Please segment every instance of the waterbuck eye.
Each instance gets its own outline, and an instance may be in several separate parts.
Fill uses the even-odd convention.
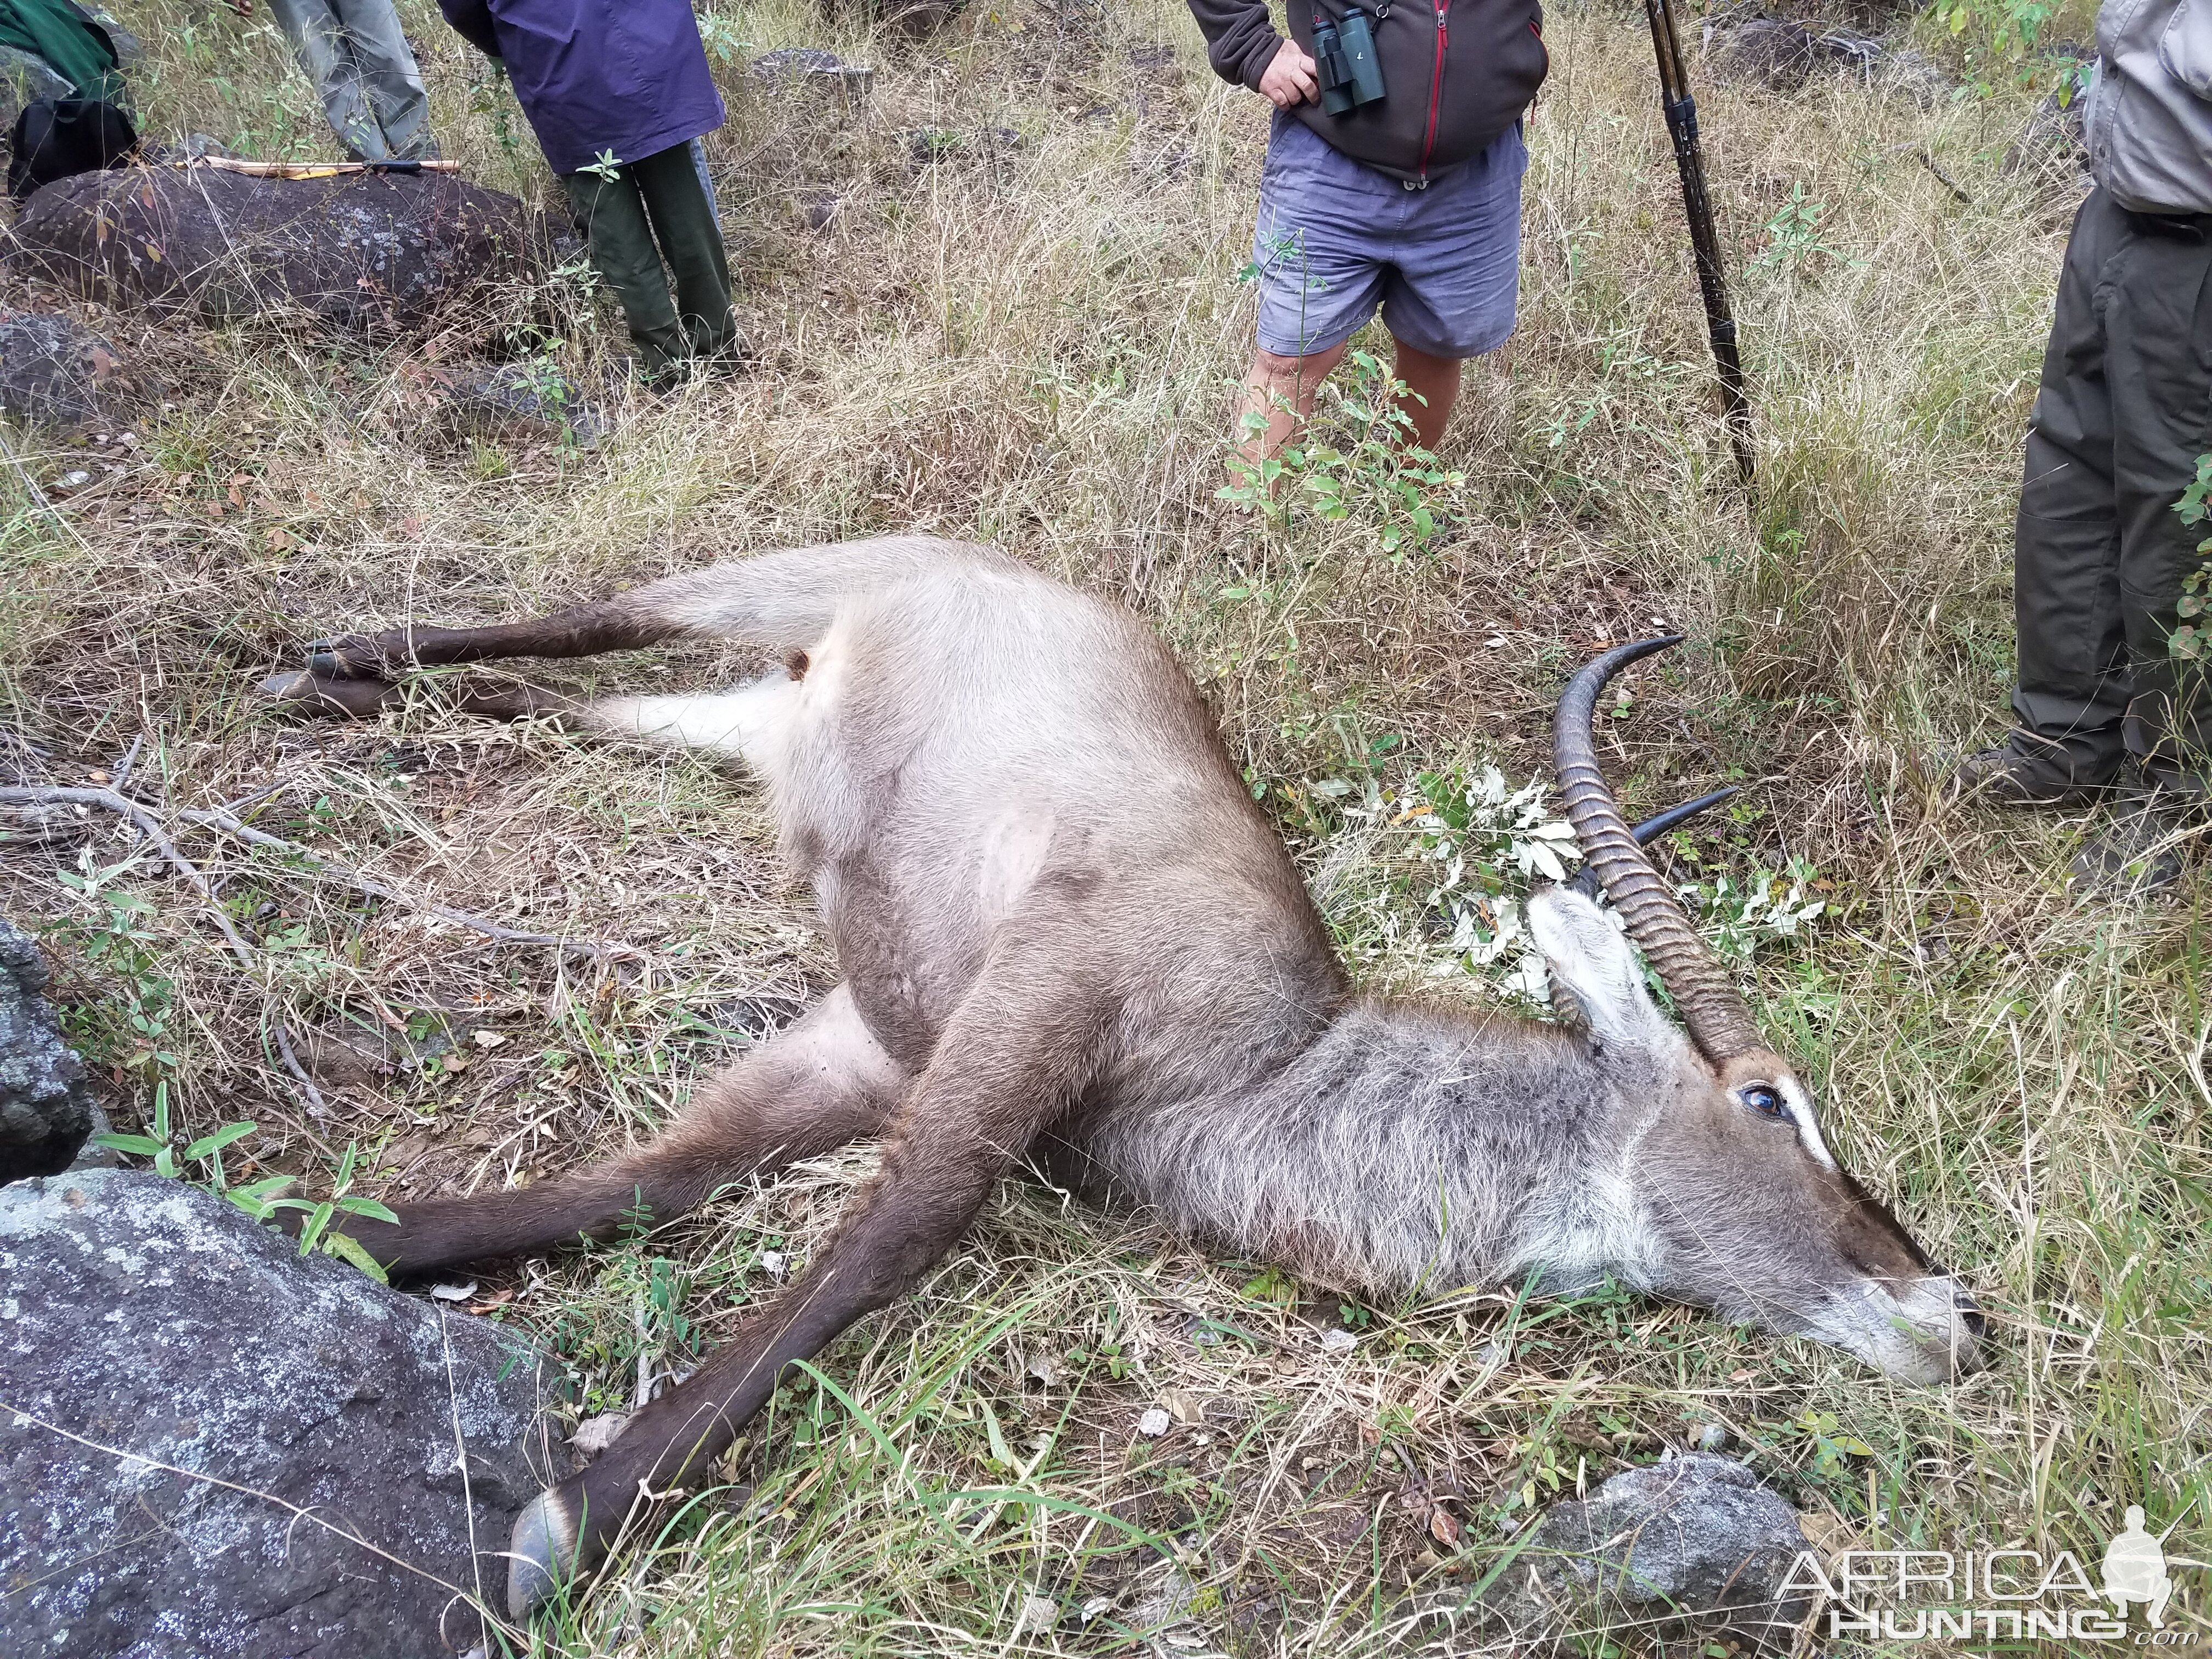
[[[1753,1083],[1737,1091],[1737,1097],[1742,1103],[1765,1117],[1777,1120],[1788,1120],[1790,1115],[1790,1109],[1779,1092],[1771,1085],[1762,1083]]]

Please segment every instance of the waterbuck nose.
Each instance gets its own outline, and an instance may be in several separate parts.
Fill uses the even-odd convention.
[[[1931,1279],[1948,1287],[1951,1310],[1956,1322],[1952,1357],[1954,1375],[1964,1376],[1982,1369],[1988,1363],[1983,1342],[1988,1324],[1970,1288],[1947,1270],[1937,1268]]]

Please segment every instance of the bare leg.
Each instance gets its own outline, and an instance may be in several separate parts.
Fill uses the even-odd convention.
[[[722,1185],[824,1152],[878,1129],[894,1109],[905,1074],[866,1031],[847,988],[841,985],[802,1019],[703,1085],[666,1133],[640,1153],[534,1187],[393,1206],[398,1223],[350,1218],[343,1228],[395,1273],[419,1273],[455,1263],[543,1250],[612,1224],[626,1214],[642,1212],[659,1223],[696,1206]]]
[[[752,1317],[689,1379],[636,1413],[608,1453],[534,1502],[516,1520],[509,1554],[509,1611],[520,1619],[553,1594],[562,1579],[596,1563],[638,1500],[659,1495],[717,1457],[769,1398],[786,1365],[811,1357],[853,1322],[908,1291],[967,1230],[998,1176],[1080,1091],[1105,1019],[1083,987],[1054,970],[1070,941],[1040,938],[1036,950],[1008,951],[979,978],[912,1086],[878,1174],[854,1201],[837,1231],[789,1290]]]
[[[1273,457],[1311,415],[1318,386],[1345,355],[1348,343],[1340,343],[1304,357],[1285,356],[1263,350],[1257,351],[1243,386],[1234,416],[1238,452],[1247,461],[1257,462]],[[1255,413],[1266,417],[1266,428],[1256,433],[1249,429],[1247,416]]]
[[[1399,400],[1400,406],[1413,421],[1413,441],[1419,447],[1434,451],[1442,441],[1461,386],[1462,362],[1458,359],[1433,356],[1393,337],[1395,349],[1395,377],[1405,384],[1407,394]]]

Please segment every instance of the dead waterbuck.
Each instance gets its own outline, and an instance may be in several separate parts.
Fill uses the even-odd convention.
[[[1557,715],[1556,768],[1583,854],[1626,924],[1627,938],[1582,893],[1553,888],[1528,907],[1564,1023],[1540,1024],[1355,991],[1279,838],[1254,803],[1188,678],[1137,618],[978,546],[897,538],[763,554],[526,622],[477,629],[410,628],[337,640],[264,689],[278,701],[363,714],[398,695],[388,678],[412,666],[514,655],[572,657],[684,636],[738,637],[772,649],[786,665],[729,692],[576,700],[523,687],[462,696],[483,713],[553,713],[595,731],[739,756],[768,788],[787,855],[811,884],[845,979],[808,1014],[707,1082],[664,1135],[640,1152],[525,1189],[398,1206],[398,1222],[345,1224],[377,1257],[402,1273],[547,1248],[641,1207],[665,1219],[730,1183],[872,1134],[884,1142],[880,1167],[801,1275],[685,1381],[639,1412],[608,1452],[531,1505],[514,1530],[508,1597],[518,1616],[598,1557],[635,1503],[704,1468],[769,1397],[781,1370],[915,1285],[968,1228],[999,1176],[1027,1159],[1087,1195],[1147,1206],[1189,1234],[1324,1282],[1386,1295],[1426,1285],[1589,1286],[1607,1277],[1743,1322],[1840,1346],[1900,1378],[1936,1382],[1974,1363],[1982,1323],[1970,1297],[1835,1160],[1804,1083],[1772,1048],[1623,820],[1595,764],[1589,718],[1608,677],[1669,640],[1613,649],[1575,678]],[[1629,939],[1643,948],[1683,1013],[1687,1037],[1654,1004]]]

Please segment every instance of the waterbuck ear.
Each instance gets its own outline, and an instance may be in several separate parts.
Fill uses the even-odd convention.
[[[1533,895],[1527,908],[1531,933],[1551,974],[1554,1006],[1565,1018],[1585,1027],[1602,1048],[1635,1048],[1682,1040],[1650,997],[1638,960],[1626,939],[1593,901],[1566,887],[1553,887]]]

